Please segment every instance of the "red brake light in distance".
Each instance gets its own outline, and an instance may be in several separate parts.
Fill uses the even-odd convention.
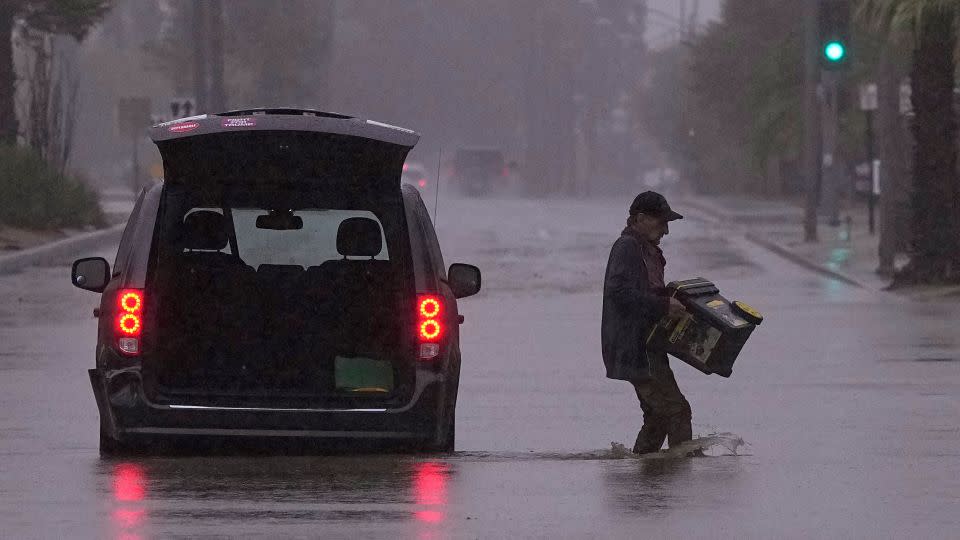
[[[439,343],[443,336],[444,330],[444,324],[440,318],[443,312],[443,302],[440,297],[429,295],[422,295],[418,297],[417,314],[417,336],[420,343],[418,356],[422,360],[432,359],[439,355],[440,348]]]
[[[115,333],[119,350],[126,355],[133,356],[140,355],[140,338],[143,325],[143,314],[144,298],[142,290],[125,289],[120,291],[117,296],[118,302],[118,308],[115,318]]]

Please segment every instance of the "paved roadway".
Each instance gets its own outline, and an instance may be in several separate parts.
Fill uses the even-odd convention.
[[[448,262],[475,262],[484,270],[485,291],[461,303],[465,318],[457,452],[449,456],[277,457],[154,458],[101,460],[97,452],[97,414],[85,370],[93,363],[95,295],[70,287],[67,268],[45,268],[0,278],[0,518],[6,538],[105,538],[129,540],[166,537],[521,538],[752,537],[955,538],[960,524],[960,310],[955,304],[911,304],[882,293],[860,290],[802,270],[704,220],[687,219],[665,241],[669,278],[708,277],[729,297],[743,299],[763,310],[768,319],[753,336],[729,380],[705,376],[678,362],[674,370],[694,409],[694,432],[711,445],[708,457],[637,459],[612,447],[611,442],[631,444],[640,423],[639,406],[628,384],[605,380],[599,354],[599,294],[608,248],[621,229],[626,202],[446,201],[440,209],[439,228]]]

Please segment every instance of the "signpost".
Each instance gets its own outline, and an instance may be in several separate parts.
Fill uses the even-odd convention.
[[[879,182],[880,178],[880,161],[875,159],[874,152],[873,116],[878,107],[878,88],[876,83],[868,83],[860,86],[860,107],[866,116],[866,135],[867,157],[870,168],[871,189],[868,194],[869,231],[872,236],[875,232],[875,211],[876,199],[880,192]]]
[[[170,100],[171,119],[176,119],[188,117],[195,113],[197,109],[195,104],[196,102],[193,98],[185,97],[178,97]]]

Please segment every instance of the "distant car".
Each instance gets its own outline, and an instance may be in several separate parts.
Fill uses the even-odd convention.
[[[456,183],[462,192],[471,196],[487,196],[498,190],[502,189],[507,182],[508,172],[506,168],[503,152],[499,149],[493,148],[474,147],[458,149],[454,157],[453,166],[453,172]]]
[[[679,181],[679,175],[676,170],[668,167],[647,170],[643,176],[643,186],[645,189],[664,190],[668,190],[676,186]]]
[[[423,165],[417,162],[408,161],[404,163],[402,170],[401,181],[408,184],[415,186],[420,189],[426,189],[431,185],[429,172]]]
[[[400,184],[402,162],[420,136],[406,129],[323,112],[280,109],[243,111],[204,116],[158,125],[151,132],[164,161],[165,181],[141,193],[124,232],[113,268],[102,258],[79,259],[72,267],[73,284],[101,294],[96,365],[89,373],[100,415],[100,447],[103,454],[155,448],[153,444],[248,440],[387,440],[432,450],[452,451],[461,358],[457,299],[479,292],[481,272],[474,266],[453,263],[447,271],[432,223],[416,188]]]

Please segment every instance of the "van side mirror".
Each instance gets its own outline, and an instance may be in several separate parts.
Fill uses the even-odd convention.
[[[448,282],[456,298],[462,298],[474,295],[480,291],[482,282],[480,270],[476,266],[458,263],[454,263],[449,267],[448,274]]]
[[[79,288],[95,292],[103,292],[110,280],[110,270],[109,263],[102,257],[80,259],[74,262],[72,268],[72,283]]]

